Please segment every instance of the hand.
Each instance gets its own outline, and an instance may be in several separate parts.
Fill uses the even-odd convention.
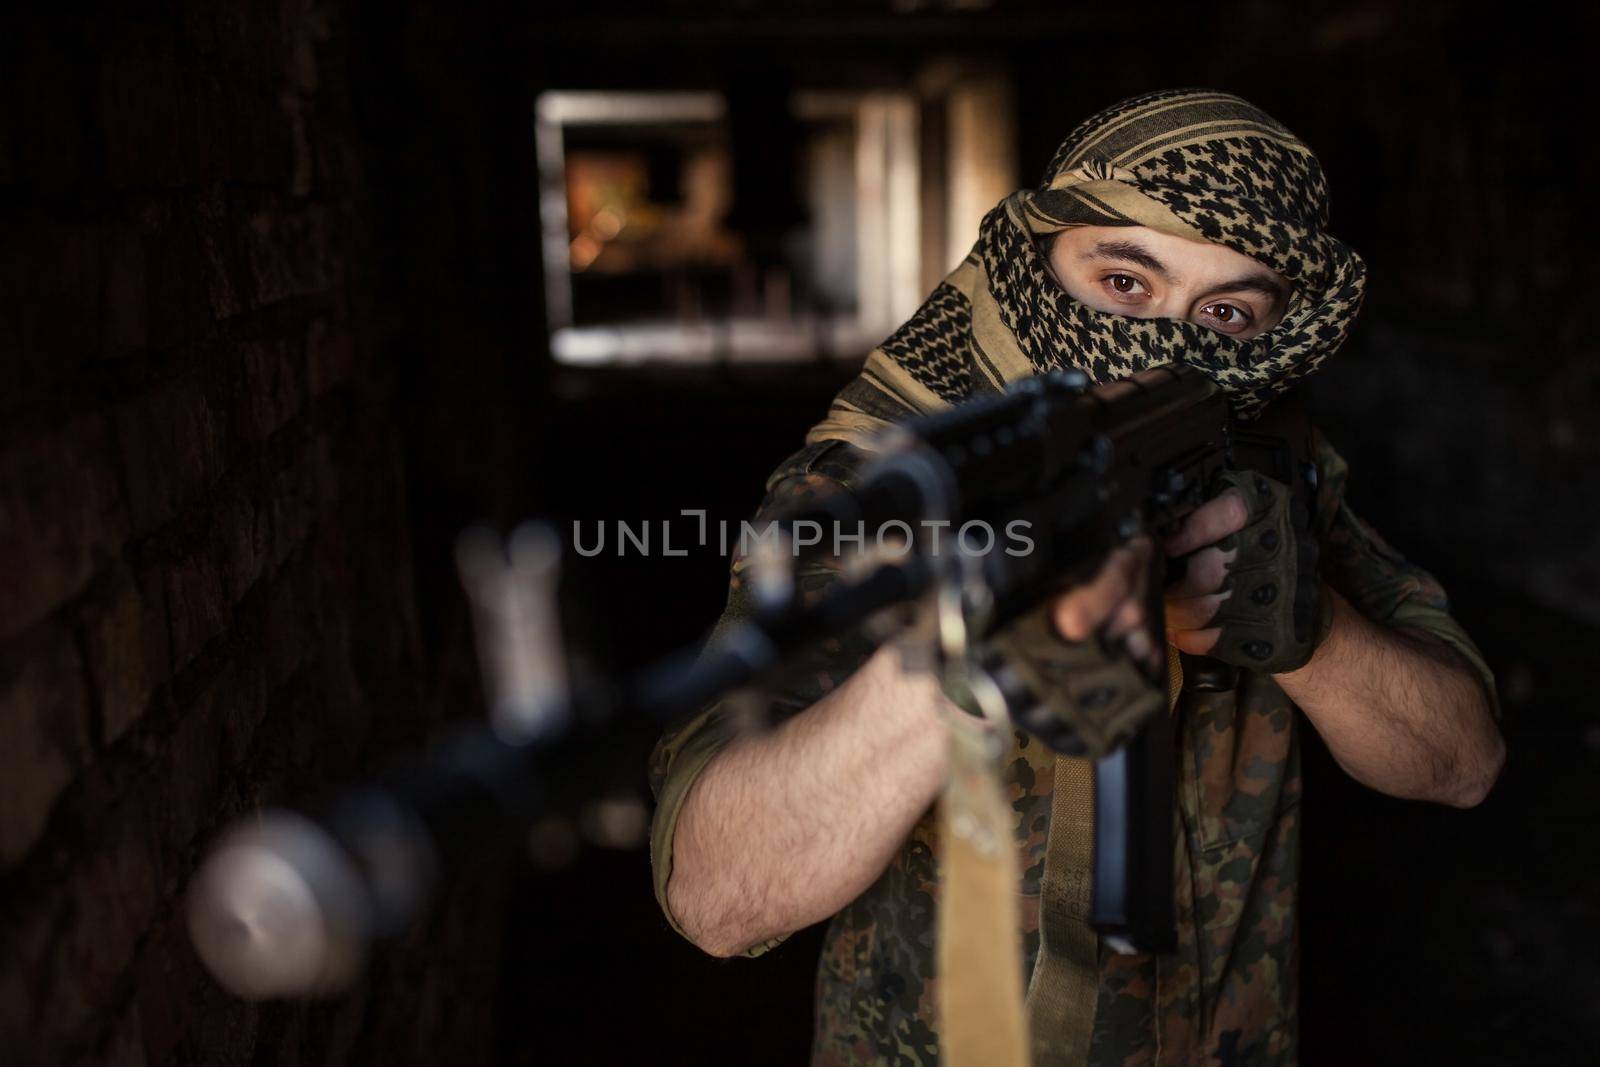
[[[1164,551],[1169,560],[1190,555],[1183,577],[1165,590],[1166,640],[1183,652],[1200,656],[1213,652],[1221,632],[1219,627],[1209,625],[1223,602],[1233,594],[1223,589],[1230,567],[1238,554],[1237,544],[1220,545],[1244,529],[1250,516],[1242,491],[1231,487],[1190,514],[1164,543]]]
[[[1145,608],[1154,546],[1149,538],[1140,538],[1110,553],[1094,577],[1019,617],[990,638],[988,652],[1014,722],[1056,751],[1075,756],[1099,757],[1132,737],[1145,721],[1167,709],[1167,690],[1156,683],[1165,664],[1165,649],[1152,630],[1153,622]]]
[[[1102,633],[1107,645],[1113,647],[1120,643],[1130,657],[1155,676],[1164,658],[1162,644],[1157,640],[1146,609],[1152,541],[1142,536],[1113,551],[1090,581],[1058,595],[1050,607],[1050,615],[1058,634],[1069,642],[1082,642],[1090,639],[1098,632]]]
[[[1252,471],[1225,471],[1216,479],[1221,491],[1182,523],[1163,548],[1169,558],[1187,557],[1183,576],[1166,590],[1167,639],[1183,653],[1209,655],[1234,666],[1276,674],[1295,670],[1307,663],[1331,624],[1331,598],[1323,593],[1318,572],[1318,545],[1305,503],[1293,497],[1285,485]]]

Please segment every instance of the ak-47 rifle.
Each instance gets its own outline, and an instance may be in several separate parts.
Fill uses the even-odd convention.
[[[550,530],[519,531],[507,551],[494,540],[464,542],[459,561],[473,601],[496,728],[474,728],[386,780],[340,793],[316,818],[279,811],[259,816],[225,836],[195,879],[189,925],[199,953],[224,985],[247,997],[293,995],[334,990],[354,977],[368,943],[404,929],[452,873],[474,861],[513,851],[534,820],[583,794],[571,772],[620,720],[642,716],[663,723],[768,679],[792,657],[825,637],[873,619],[880,634],[913,621],[911,607],[953,590],[980,638],[1069,584],[1090,575],[1113,549],[1137,537],[1166,532],[1201,504],[1214,475],[1225,469],[1254,469],[1313,499],[1316,480],[1303,420],[1271,417],[1237,424],[1219,387],[1195,368],[1172,364],[1093,388],[1081,372],[1056,371],[892,429],[856,485],[826,498],[815,511],[787,516],[755,562],[756,611],[749,620],[620,684],[569,683],[553,601],[557,552]],[[1095,763],[1095,847],[1091,921],[1113,947],[1169,952],[1174,944],[1172,881],[1174,747],[1171,716],[1151,715],[1133,740]],[[806,551],[831,551],[828,540],[790,536],[810,523],[867,531],[911,530],[897,552],[863,552],[822,597],[804,602],[789,579]],[[1028,532],[1029,552],[962,552],[956,532],[971,522]],[[1148,585],[1147,616],[1160,634],[1162,583],[1159,573]],[[943,553],[914,531],[931,524],[946,532]],[[1071,734],[1053,739],[1054,748],[1071,751]],[[1216,671],[1192,671],[1199,686]]]

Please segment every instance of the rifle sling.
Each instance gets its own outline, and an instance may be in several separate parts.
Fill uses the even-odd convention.
[[[1091,900],[1094,822],[1093,760],[1081,757],[1058,756],[1054,765],[1054,784],[1044,872],[1040,889],[1040,943],[1026,1000],[1034,1067],[1075,1067],[1087,1061],[1098,993],[1099,938],[1089,921]]]
[[[1028,1058],[1021,969],[1018,950],[1019,909],[1017,864],[1010,806],[1002,794],[996,761],[985,736],[974,726],[956,722],[951,729],[950,770],[940,804],[940,837],[944,858],[936,939],[936,965],[941,1064],[945,1067],[1026,1067]]]
[[[1011,836],[1011,813],[1002,796],[997,767],[974,736],[959,729],[953,731],[951,773],[941,804],[941,832],[945,848],[943,899],[938,922],[938,977],[942,1063],[949,1067],[1072,1067],[1087,1063],[1098,1000],[1099,937],[1089,923],[1093,852],[1093,762],[1088,759],[1061,756],[1055,761],[1051,819],[1040,901],[1040,946],[1024,1003],[1021,993],[1016,858]],[[1175,708],[1184,682],[1179,654],[1168,646],[1169,711]]]

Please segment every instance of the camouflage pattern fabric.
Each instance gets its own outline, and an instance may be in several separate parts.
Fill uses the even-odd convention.
[[[1268,674],[1242,669],[1232,691],[1182,693],[1177,705],[1179,748],[1175,819],[1175,870],[1180,951],[1170,956],[1118,955],[1101,948],[1091,1065],[1219,1064],[1292,1065],[1297,1057],[1297,909],[1302,791],[1297,710]],[[935,813],[930,810],[874,885],[831,920],[817,971],[813,1063],[820,1065],[935,1065],[938,1061],[934,938],[941,850]],[[1346,465],[1318,435],[1321,575],[1359,610],[1377,622],[1428,633],[1456,651],[1494,692],[1492,676],[1472,642],[1450,616],[1445,592],[1428,573],[1405,560],[1343,504]],[[1051,817],[1054,753],[1020,730],[1014,735],[1003,778],[1016,828],[1025,976],[1031,972],[1039,944],[1039,897]],[[720,703],[666,733],[652,756],[650,778],[659,803],[651,834],[656,895],[670,923],[666,894],[676,816],[698,773],[736,732],[739,712]],[[850,484],[863,454],[839,442],[822,442],[804,449],[773,473],[762,517]],[[801,662],[771,695],[777,715],[796,715],[844,680],[872,653],[872,643],[861,634],[841,634]],[[747,611],[741,561],[734,562],[726,622]],[[813,596],[835,577],[825,561],[800,577]],[[752,957],[778,944],[774,941],[750,949]]]

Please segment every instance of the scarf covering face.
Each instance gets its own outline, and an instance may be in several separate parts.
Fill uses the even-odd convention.
[[[888,423],[939,410],[1054,368],[1080,368],[1099,384],[1168,362],[1195,364],[1221,385],[1239,417],[1248,419],[1315,369],[1341,345],[1361,305],[1366,268],[1354,251],[1327,233],[1328,195],[1320,164],[1307,146],[1277,122],[1238,96],[1201,89],[1149,93],[1114,105],[1080,124],[1056,152],[1040,188],[1013,193],[984,218],[976,246],[906,323],[869,356],[860,376],[843,389],[807,441],[844,440],[863,448]],[[1295,290],[1280,323],[1249,340],[1237,340],[1185,320],[1136,318],[1098,311],[1071,298],[1053,278],[1038,238],[1080,225],[1138,225],[1191,240],[1209,241],[1234,249],[1285,275]]]

